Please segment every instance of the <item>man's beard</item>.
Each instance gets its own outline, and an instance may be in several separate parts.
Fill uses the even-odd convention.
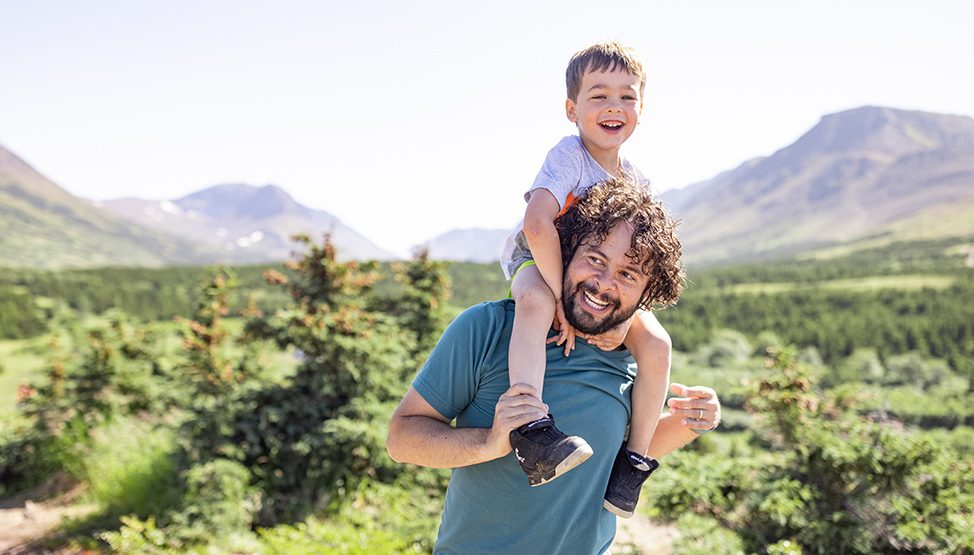
[[[567,320],[576,330],[589,335],[596,335],[606,332],[627,320],[638,310],[638,305],[622,308],[618,299],[604,293],[600,295],[595,287],[584,282],[580,282],[573,287],[566,274],[564,280],[562,297]],[[585,291],[598,300],[611,304],[612,309],[602,320],[598,320],[576,304],[577,294]]]

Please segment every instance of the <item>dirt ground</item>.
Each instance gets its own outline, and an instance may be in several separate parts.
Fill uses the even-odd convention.
[[[84,489],[75,487],[66,491],[58,491],[56,485],[48,485],[0,502],[0,553],[8,555],[48,554],[52,553],[67,554],[71,551],[51,551],[32,544],[52,532],[63,519],[83,516],[93,510],[94,506],[77,503]]]
[[[637,513],[630,519],[617,519],[617,533],[613,546],[613,551],[625,552],[626,546],[634,546],[641,555],[668,555],[671,551],[672,545],[678,534],[675,527],[656,523],[645,516]]]

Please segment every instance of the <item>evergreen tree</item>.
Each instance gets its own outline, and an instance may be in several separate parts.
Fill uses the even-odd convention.
[[[673,477],[660,476],[655,502],[659,510],[675,519],[688,509],[714,520],[741,539],[747,552],[772,552],[788,542],[805,554],[922,552],[929,553],[970,553],[974,548],[974,468],[922,435],[906,433],[898,422],[873,420],[859,416],[853,409],[859,401],[854,395],[830,396],[817,393],[811,376],[788,351],[772,351],[768,360],[769,376],[759,381],[746,404],[755,417],[760,449],[742,461],[683,452],[673,457]]]
[[[243,391],[233,402],[231,423],[220,444],[220,448],[207,456],[232,458],[249,468],[263,493],[261,523],[296,518],[324,505],[335,495],[344,493],[362,479],[392,479],[400,470],[388,459],[384,449],[385,423],[394,403],[404,388],[403,378],[412,368],[407,346],[412,343],[394,318],[370,308],[371,290],[377,276],[374,263],[338,262],[329,238],[319,246],[306,237],[297,238],[307,249],[299,259],[286,263],[288,275],[275,271],[266,272],[267,281],[286,289],[294,304],[265,317],[259,316],[247,321],[246,332],[253,340],[270,339],[283,349],[293,349],[302,359],[294,376],[287,383]],[[200,449],[200,457],[207,458],[206,449]],[[213,430],[202,435],[214,436]]]

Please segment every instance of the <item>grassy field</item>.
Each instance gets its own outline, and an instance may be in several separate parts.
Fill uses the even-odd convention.
[[[881,249],[900,242],[935,240],[945,237],[969,238],[974,231],[972,227],[974,220],[974,207],[968,209],[952,213],[939,218],[934,215],[927,215],[922,218],[908,221],[882,235],[857,240],[800,254],[796,258],[804,260],[813,260],[826,261],[855,255],[856,253],[872,249]],[[970,246],[969,242],[965,243],[964,239],[956,239],[960,244],[955,246],[962,249]]]
[[[882,289],[912,290],[929,289],[946,289],[955,283],[955,278],[951,276],[925,275],[876,276],[847,279],[840,279],[801,283],[787,282],[763,282],[743,283],[731,285],[721,288],[721,292],[728,292],[738,294],[776,294],[799,290],[818,289],[856,291],[870,291]]]
[[[46,368],[46,363],[44,354],[48,348],[50,339],[46,336],[25,340],[12,340],[0,341],[0,401],[0,421],[10,416],[15,412],[17,390],[20,385],[39,380],[43,375]]]

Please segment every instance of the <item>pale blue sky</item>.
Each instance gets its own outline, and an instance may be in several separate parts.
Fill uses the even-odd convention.
[[[455,227],[509,227],[523,212],[521,197],[551,146],[575,129],[564,117],[564,66],[573,52],[600,39],[618,39],[640,50],[649,74],[643,121],[625,151],[661,189],[685,186],[787,145],[828,113],[869,104],[974,116],[973,2],[830,1],[560,2],[404,2],[84,1],[0,1],[0,142],[75,195],[101,199],[123,196],[170,199],[217,183],[279,184],[307,205],[331,212],[384,247],[396,251]]]

